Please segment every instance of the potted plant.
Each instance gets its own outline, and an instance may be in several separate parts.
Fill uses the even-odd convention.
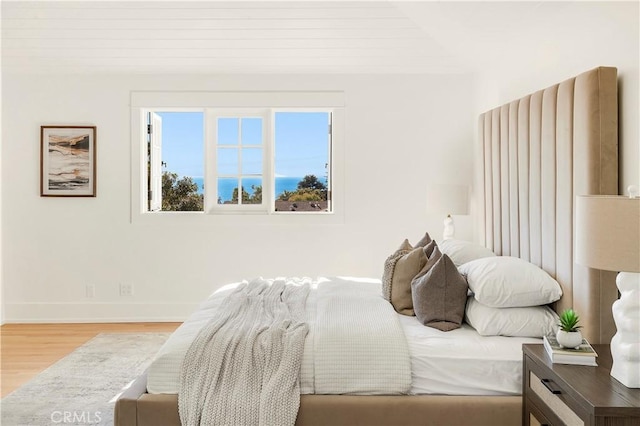
[[[573,309],[566,309],[561,314],[559,318],[559,329],[556,336],[558,343],[565,348],[577,348],[582,342],[582,335],[579,329],[582,326],[578,325],[579,317]]]

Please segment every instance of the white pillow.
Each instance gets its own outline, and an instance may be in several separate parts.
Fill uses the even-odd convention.
[[[447,254],[457,267],[463,264],[476,259],[497,256],[491,250],[481,245],[466,241],[453,239],[447,239],[438,244],[442,254]]]
[[[556,313],[546,306],[523,307],[513,308],[494,308],[486,306],[477,301],[472,297],[468,297],[465,313],[465,321],[474,328],[483,336],[497,336],[532,337],[539,338],[557,332],[558,317]]]
[[[474,260],[461,265],[458,269],[467,279],[469,287],[474,294],[475,299],[486,306],[498,308],[511,307],[522,307],[544,305],[558,300],[563,295],[559,283],[537,266],[516,257],[497,256]]]

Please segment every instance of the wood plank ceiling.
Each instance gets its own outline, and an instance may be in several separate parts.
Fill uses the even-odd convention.
[[[137,73],[143,74],[282,73],[459,73],[469,71],[457,59],[393,4],[385,1],[369,2],[310,2],[304,1],[264,2],[193,2],[171,1],[160,2],[52,1],[43,2],[21,1],[3,1],[2,6],[2,72],[49,73]]]

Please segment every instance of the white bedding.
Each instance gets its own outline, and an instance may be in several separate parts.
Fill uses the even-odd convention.
[[[485,395],[520,395],[522,390],[522,343],[542,343],[542,339],[498,336],[481,336],[472,327],[465,323],[458,329],[447,332],[424,326],[414,317],[398,315],[408,343],[411,356],[412,379],[411,394]]]
[[[416,318],[397,314],[399,321],[407,339],[411,362],[411,385],[409,393],[416,394],[487,395],[516,395],[521,393],[521,383],[522,343],[542,342],[540,339],[503,337],[482,337],[466,324],[461,329],[445,332],[423,326]],[[222,300],[238,283],[223,287],[203,303],[200,308],[181,325],[162,347],[148,370],[147,389],[149,393],[177,394],[179,387],[180,367],[186,351],[200,329],[207,321],[212,311],[218,309]],[[315,386],[312,347],[307,340],[301,371],[301,394],[314,393]],[[382,300],[380,280],[371,279],[348,279],[367,284],[365,289],[368,294],[377,294]],[[315,310],[318,300],[314,297],[308,297],[307,310]],[[322,280],[340,281],[345,279],[319,279]],[[310,322],[310,330],[316,325]]]
[[[313,372],[306,368],[301,370],[302,393],[317,394],[385,395],[408,394],[411,384],[411,367],[408,347],[403,331],[393,307],[381,297],[380,284],[366,280],[332,278],[321,280],[315,291],[311,291],[307,300],[315,297],[315,310],[307,308],[307,314],[316,321],[308,323],[309,331],[305,345],[307,356],[303,356],[303,365],[313,365]]]

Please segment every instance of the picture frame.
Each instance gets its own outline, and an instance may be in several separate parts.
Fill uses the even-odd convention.
[[[45,197],[96,197],[96,126],[41,126],[40,175],[40,196]]]

